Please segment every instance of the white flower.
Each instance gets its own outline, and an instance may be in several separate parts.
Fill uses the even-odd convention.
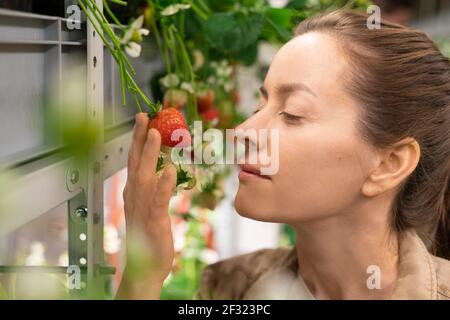
[[[183,82],[180,87],[182,89],[192,94],[194,94],[194,89],[191,83],[185,82]]]
[[[216,83],[217,81],[215,77],[211,76],[209,76],[207,80],[207,83],[211,85],[217,84]]]
[[[139,57],[142,49],[141,45],[135,42],[129,42],[125,47],[125,52],[131,57],[135,58]]]
[[[144,16],[142,15],[135,19],[127,29],[124,34],[124,35],[120,41],[124,46],[126,53],[130,56],[134,58],[139,57],[142,49],[141,45],[138,43],[142,42],[142,36],[145,36],[149,34],[149,29],[142,28],[144,21]]]
[[[228,61],[224,59],[220,61],[220,66],[225,68],[226,67],[228,66]]]
[[[233,82],[229,81],[225,83],[224,86],[224,90],[227,92],[231,92],[234,88],[235,87]]]
[[[204,65],[204,61],[205,61],[204,57],[201,51],[197,49],[193,51],[194,61],[194,67],[193,65],[194,70],[198,70]]]
[[[145,16],[141,15],[129,25],[122,38],[121,41],[122,44],[126,44],[133,40],[136,41],[133,37],[140,37],[145,36],[149,34],[149,30],[144,28],[142,28],[144,21],[144,17]]]
[[[160,82],[164,87],[169,88],[178,86],[178,85],[180,81],[179,77],[175,74],[167,74],[166,76],[160,79]]]
[[[162,11],[161,10],[161,15],[166,16],[168,16],[173,15],[182,10],[185,10],[190,8],[190,5],[188,4],[172,4],[174,5],[170,5],[167,7]]]
[[[225,76],[229,77],[229,75],[230,77],[233,71],[233,68],[231,66],[227,66],[229,67],[225,68],[224,72]]]

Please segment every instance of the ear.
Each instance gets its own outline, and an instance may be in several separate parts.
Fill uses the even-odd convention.
[[[361,190],[364,195],[368,197],[373,197],[399,186],[416,168],[420,158],[420,147],[416,140],[412,138],[406,138],[380,152],[382,153],[381,160],[376,168],[369,176],[362,186]]]

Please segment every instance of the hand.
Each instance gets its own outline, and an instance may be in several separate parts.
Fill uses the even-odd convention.
[[[159,291],[164,280],[171,271],[174,257],[174,250],[170,219],[168,213],[169,201],[176,184],[176,171],[173,165],[167,165],[161,177],[156,176],[156,170],[161,142],[161,137],[158,131],[154,129],[148,130],[149,119],[146,113],[138,113],[136,117],[136,123],[128,159],[128,176],[125,188],[123,193],[125,210],[127,239],[127,264],[118,297],[159,298]]]

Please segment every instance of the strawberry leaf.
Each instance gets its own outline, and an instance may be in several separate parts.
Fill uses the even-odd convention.
[[[218,13],[209,17],[205,25],[205,36],[212,47],[226,53],[234,53],[240,51],[254,43],[258,40],[263,24],[263,18],[260,14],[250,13],[246,15],[244,14],[234,12],[236,13]]]

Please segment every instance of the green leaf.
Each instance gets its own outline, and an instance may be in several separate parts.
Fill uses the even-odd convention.
[[[258,42],[254,42],[256,43],[250,45],[250,46],[245,48],[234,55],[235,59],[239,61],[246,66],[249,66],[255,63],[257,58],[258,52]]]
[[[306,4],[306,0],[292,0],[285,6],[288,8],[296,9],[297,10],[301,9],[305,9]]]
[[[270,41],[279,40],[285,42],[292,38],[292,32],[289,30],[292,29],[292,21],[295,14],[294,10],[283,8],[268,8],[265,12],[264,18],[265,22],[262,33],[262,35],[266,40]]]
[[[285,42],[290,40],[292,37],[292,32],[287,29],[283,26],[278,24],[269,17],[268,18],[266,15],[265,20],[270,28],[272,28],[279,36],[281,40],[281,41]]]
[[[294,15],[294,11],[290,9],[284,8],[268,8],[265,12],[265,17],[268,18],[274,23],[278,26],[286,28],[290,25],[291,20]]]
[[[159,172],[164,166],[164,157],[163,155],[159,155],[157,162],[156,172]]]
[[[209,17],[205,25],[205,36],[211,46],[226,53],[234,53],[240,51],[254,43],[258,40],[263,24],[263,19],[262,15],[254,13],[247,15],[236,13],[218,13]]]
[[[179,167],[177,171],[177,177],[176,186],[178,186],[183,185],[183,189],[187,190],[191,189],[195,186],[196,180],[194,176],[189,172]]]

